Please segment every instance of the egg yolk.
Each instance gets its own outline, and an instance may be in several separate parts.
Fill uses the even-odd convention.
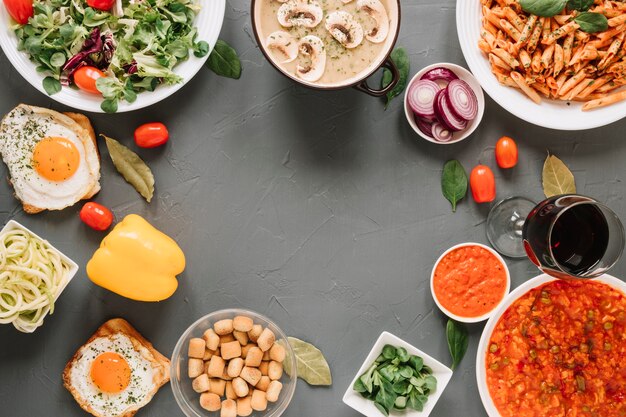
[[[33,156],[33,165],[36,171],[43,177],[52,181],[64,181],[74,175],[78,168],[80,163],[80,155],[78,150],[74,144],[68,139],[61,137],[46,137],[37,143],[34,149]]]
[[[122,391],[129,385],[131,377],[131,370],[127,361],[119,354],[112,352],[105,352],[96,357],[92,364],[90,373],[93,382],[100,390],[109,393],[118,393]]]

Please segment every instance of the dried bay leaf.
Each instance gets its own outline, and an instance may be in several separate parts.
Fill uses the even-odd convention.
[[[557,195],[566,194],[572,194],[576,193],[575,179],[572,173],[569,169],[560,159],[553,155],[548,155],[543,167],[542,180],[544,193],[547,198]]]
[[[332,385],[332,378],[330,368],[321,351],[313,345],[293,337],[288,337],[288,341],[294,352],[296,359],[297,371],[298,377],[302,379],[310,385],[327,386]],[[291,363],[286,360],[283,364],[285,372],[291,376]]]
[[[150,203],[154,193],[154,177],[151,170],[143,160],[134,152],[114,139],[101,135],[105,140],[108,151],[114,165],[118,171],[124,178],[129,183]]]

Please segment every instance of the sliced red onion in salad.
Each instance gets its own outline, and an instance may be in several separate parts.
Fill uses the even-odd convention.
[[[454,72],[447,68],[441,67],[437,67],[427,72],[420,78],[421,80],[440,81],[450,82],[450,81],[458,79],[458,76]]]
[[[440,142],[448,142],[452,140],[453,136],[452,131],[438,122],[432,123],[432,137],[436,140]]]
[[[467,127],[467,121],[456,116],[451,109],[447,99],[446,88],[438,92],[435,98],[434,106],[437,119],[444,126],[453,131],[461,131]]]
[[[464,81],[460,80],[452,70],[444,67],[437,67],[426,72],[421,78],[410,85],[407,94],[407,103],[413,112],[417,127],[421,133],[440,142],[449,142],[453,140],[454,133],[466,129],[470,122],[476,118],[478,113],[478,100],[472,88]]]
[[[408,103],[412,110],[417,116],[430,120],[434,120],[435,117],[434,102],[435,95],[441,90],[437,83],[427,80],[419,80],[411,86],[408,92]]]
[[[427,136],[433,138],[432,129],[432,125],[433,123],[425,119],[416,116],[415,119],[416,124],[420,131],[426,135]]]
[[[97,67],[99,69],[104,69],[108,68],[116,47],[111,33],[101,34],[100,29],[97,27],[92,30],[89,37],[84,42],[80,51],[69,59],[63,66],[60,80],[63,85],[70,85],[72,76],[76,70],[85,65]]]
[[[452,80],[448,85],[446,89],[446,95],[451,106],[451,110],[455,113],[455,115],[467,121],[473,120],[478,115],[478,101],[474,92],[470,86],[465,82],[461,80]]]

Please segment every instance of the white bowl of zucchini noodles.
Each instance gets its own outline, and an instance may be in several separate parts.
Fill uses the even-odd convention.
[[[53,314],[55,302],[79,269],[78,265],[54,247],[48,242],[14,220],[10,220],[0,232],[0,324],[13,324],[16,329],[25,333],[32,333],[43,324],[44,318],[49,314]]]

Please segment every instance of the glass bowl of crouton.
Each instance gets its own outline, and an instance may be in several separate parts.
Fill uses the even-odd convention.
[[[171,362],[171,383],[174,396],[180,408],[187,417],[229,417],[248,416],[279,417],[286,410],[293,397],[297,380],[296,358],[284,332],[268,318],[258,313],[241,309],[227,309],[214,312],[200,318],[183,333],[175,347]]]

